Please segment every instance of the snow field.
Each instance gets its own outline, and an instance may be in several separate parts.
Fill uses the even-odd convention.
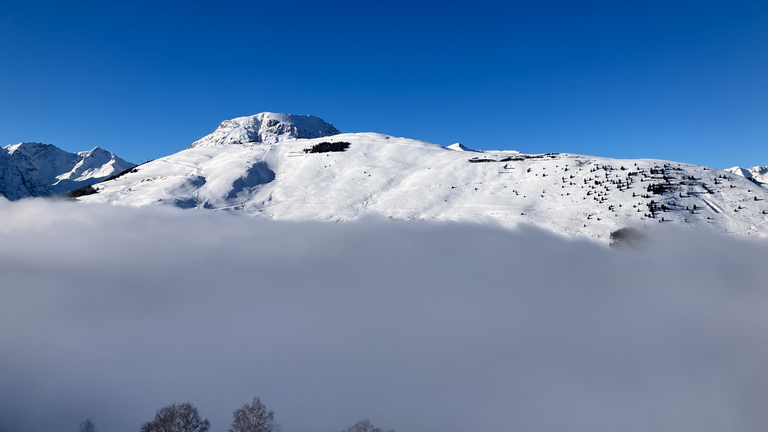
[[[426,142],[371,133],[354,133],[311,139],[288,139],[271,145],[259,143],[199,146],[142,165],[136,172],[97,186],[99,193],[80,198],[84,201],[136,206],[167,204],[185,208],[237,211],[268,219],[348,221],[370,214],[402,219],[490,222],[509,228],[530,223],[560,234],[607,241],[610,232],[626,226],[651,227],[662,224],[720,233],[768,235],[768,190],[740,176],[711,168],[659,160],[624,160],[569,154],[523,155],[516,152],[475,152],[451,149]],[[320,142],[350,142],[347,151],[306,154],[304,150]],[[652,215],[648,206],[652,200],[656,204]],[[649,185],[657,185],[657,192],[647,190]]]

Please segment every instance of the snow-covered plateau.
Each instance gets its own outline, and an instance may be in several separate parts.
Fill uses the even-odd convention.
[[[474,151],[458,144],[446,147],[421,141],[372,133],[339,133],[333,126],[315,117],[264,113],[223,122],[216,131],[182,151],[141,165],[121,177],[95,185],[95,192],[78,200],[131,206],[168,205],[189,209],[228,211],[272,219],[345,221],[373,215],[399,220],[492,222],[508,228],[531,224],[566,236],[585,237],[607,241],[611,232],[624,227],[676,226],[709,232],[768,236],[768,190],[760,183],[765,178],[749,178],[722,170],[677,162],[648,159],[629,160],[570,154],[524,154],[514,151]]]
[[[96,183],[130,168],[136,165],[120,158],[112,153],[97,147],[91,150],[74,153],[67,152],[53,145],[29,142],[5,146],[0,149],[0,194],[11,200],[29,197],[59,195],[84,186]]]

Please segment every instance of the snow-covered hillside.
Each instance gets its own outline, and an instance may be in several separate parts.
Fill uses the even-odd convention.
[[[756,166],[751,168],[746,169],[738,167],[729,168],[724,171],[726,171],[746,178],[751,179],[765,187],[768,182],[768,166]]]
[[[309,115],[298,115],[264,112],[252,116],[242,117],[224,121],[213,133],[193,143],[189,148],[205,146],[228,144],[242,144],[251,143],[274,144],[287,139],[308,138],[315,138],[333,135],[341,133],[334,126],[317,117]]]
[[[112,153],[97,147],[89,151],[69,153],[53,145],[38,143],[22,143],[6,146],[0,150],[0,194],[12,200],[28,197],[59,195],[86,185],[93,184],[109,176],[123,171],[136,165],[119,158]]]
[[[84,201],[136,206],[164,204],[185,208],[233,211],[273,219],[345,221],[372,214],[402,220],[494,221],[508,228],[530,223],[568,236],[583,236],[604,240],[617,228],[670,225],[723,233],[768,235],[768,191],[745,178],[712,168],[659,160],[622,160],[570,154],[547,154],[529,155],[511,151],[471,151],[462,145],[444,147],[430,143],[372,133],[352,133],[312,139],[289,139],[270,144],[257,143],[199,146],[150,162],[119,178],[96,186],[98,193],[80,198]],[[321,151],[346,147],[345,151]]]

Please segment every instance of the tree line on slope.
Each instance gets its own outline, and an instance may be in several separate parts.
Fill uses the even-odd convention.
[[[143,423],[140,428],[140,432],[206,432],[211,428],[210,420],[201,418],[198,409],[188,401],[184,403],[175,403],[160,408],[156,413],[153,420]],[[274,412],[266,407],[261,401],[259,397],[254,397],[253,402],[244,405],[233,412],[233,419],[228,432],[281,432],[280,424],[275,423]],[[365,419],[358,422],[341,432],[384,432],[379,428],[374,426],[369,420]],[[91,418],[87,419],[79,425],[79,432],[98,432]]]

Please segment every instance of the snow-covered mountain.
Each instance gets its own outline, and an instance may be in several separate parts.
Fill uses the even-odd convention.
[[[734,167],[726,169],[725,171],[750,179],[764,186],[768,183],[768,166],[756,166],[748,169],[738,167]]]
[[[135,166],[111,153],[98,147],[88,151],[69,153],[53,145],[29,142],[5,146],[0,149],[0,194],[12,200],[28,197],[37,197],[63,194],[71,190],[95,183],[113,175]]]
[[[96,192],[79,200],[132,206],[169,205],[183,208],[234,211],[258,217],[289,220],[352,220],[369,214],[404,220],[493,221],[509,228],[529,223],[569,236],[583,236],[605,240],[617,228],[670,225],[723,233],[768,235],[768,190],[744,178],[721,170],[695,165],[651,159],[625,160],[570,154],[523,154],[513,151],[473,151],[459,144],[444,147],[426,142],[372,133],[350,133],[310,139],[281,137],[273,141],[212,139],[180,152],[143,165],[120,178],[95,185]],[[327,128],[301,132],[320,135],[328,133]],[[286,129],[291,129],[291,116],[284,116]],[[224,124],[244,124],[242,118]]]
[[[289,139],[310,138],[324,137],[341,133],[334,126],[317,117],[309,115],[298,115],[265,112],[250,116],[242,117],[223,121],[213,133],[191,144],[189,148],[226,144],[245,144],[250,143],[273,144]]]

